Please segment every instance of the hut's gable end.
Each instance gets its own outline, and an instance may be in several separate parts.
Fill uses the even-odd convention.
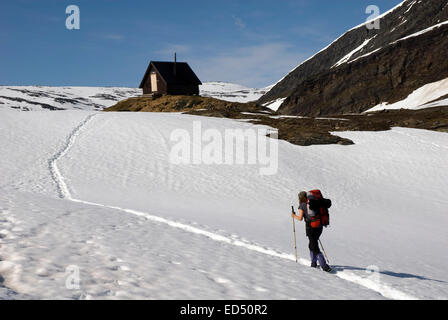
[[[145,76],[140,86],[143,90],[143,94],[152,94],[150,93],[166,94],[168,93],[167,86],[167,85],[160,73],[151,63],[145,74]]]

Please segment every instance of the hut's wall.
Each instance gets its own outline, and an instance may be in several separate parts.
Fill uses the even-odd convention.
[[[170,84],[168,87],[167,94],[172,95],[198,95],[199,93],[199,86],[197,85],[192,84],[186,85],[182,85]]]

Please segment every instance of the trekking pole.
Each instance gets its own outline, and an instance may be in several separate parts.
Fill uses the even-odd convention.
[[[293,224],[294,241],[295,250],[296,262],[297,264],[298,262],[298,257],[297,250],[296,239],[295,222],[294,216],[293,218],[292,216]],[[291,206],[292,210],[292,213],[295,214],[294,210],[294,206]]]
[[[321,241],[319,238],[319,242],[321,247],[326,260],[328,264],[330,264],[329,260],[327,256]]]

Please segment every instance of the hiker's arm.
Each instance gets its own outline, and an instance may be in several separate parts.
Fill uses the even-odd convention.
[[[292,217],[300,221],[304,220],[303,219],[303,214],[304,214],[303,210],[299,209],[299,213],[300,214],[296,215],[293,213],[292,212]]]
[[[300,209],[299,208],[299,212],[298,219],[300,221],[302,221],[304,217],[304,211]]]

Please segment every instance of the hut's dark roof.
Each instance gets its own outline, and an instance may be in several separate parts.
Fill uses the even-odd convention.
[[[187,62],[176,62],[176,75],[174,72],[174,62],[165,62],[151,61],[140,84],[140,88],[142,88],[148,77],[151,69],[151,65],[156,69],[167,84],[188,84],[201,85],[202,83],[190,67]]]

